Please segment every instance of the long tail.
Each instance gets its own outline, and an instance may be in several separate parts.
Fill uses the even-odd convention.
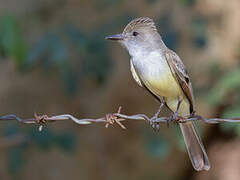
[[[210,168],[210,164],[208,158],[201,140],[197,133],[193,122],[189,122],[185,123],[180,123],[180,126],[184,139],[187,149],[191,162],[195,170],[199,171],[204,170],[209,170]]]

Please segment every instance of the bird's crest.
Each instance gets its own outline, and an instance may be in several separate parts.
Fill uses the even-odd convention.
[[[141,17],[136,19],[135,19],[130,22],[125,28],[123,31],[123,33],[130,32],[134,30],[135,29],[136,29],[147,28],[145,27],[152,29],[153,31],[157,31],[155,24],[152,19],[151,19],[147,17]]]

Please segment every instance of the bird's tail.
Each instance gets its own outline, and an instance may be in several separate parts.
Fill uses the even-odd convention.
[[[180,126],[184,139],[187,149],[191,162],[195,170],[199,171],[204,170],[209,170],[210,168],[210,164],[208,158],[201,140],[197,133],[193,122],[188,122],[184,123],[180,123]]]

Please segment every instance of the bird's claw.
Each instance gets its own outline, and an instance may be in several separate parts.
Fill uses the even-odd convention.
[[[176,122],[176,117],[177,117],[175,113],[171,115],[167,120],[167,127],[169,127],[171,122]]]
[[[160,128],[160,123],[157,121],[156,121],[158,117],[154,116],[150,119],[150,124],[153,129],[155,132],[159,132]]]
[[[167,120],[167,127],[169,127],[170,123],[173,123],[171,122],[175,123],[179,123],[185,118],[181,116],[179,116],[177,112],[173,113]]]

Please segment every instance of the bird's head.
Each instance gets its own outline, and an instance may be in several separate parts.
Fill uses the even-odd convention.
[[[119,42],[125,47],[126,47],[130,54],[132,55],[137,52],[135,51],[149,50],[147,49],[152,50],[155,48],[159,47],[159,40],[161,40],[161,38],[157,31],[156,27],[152,19],[151,19],[147,17],[141,17],[133,20],[126,26],[121,34],[111,35],[106,37],[106,39],[110,40],[114,40]]]

